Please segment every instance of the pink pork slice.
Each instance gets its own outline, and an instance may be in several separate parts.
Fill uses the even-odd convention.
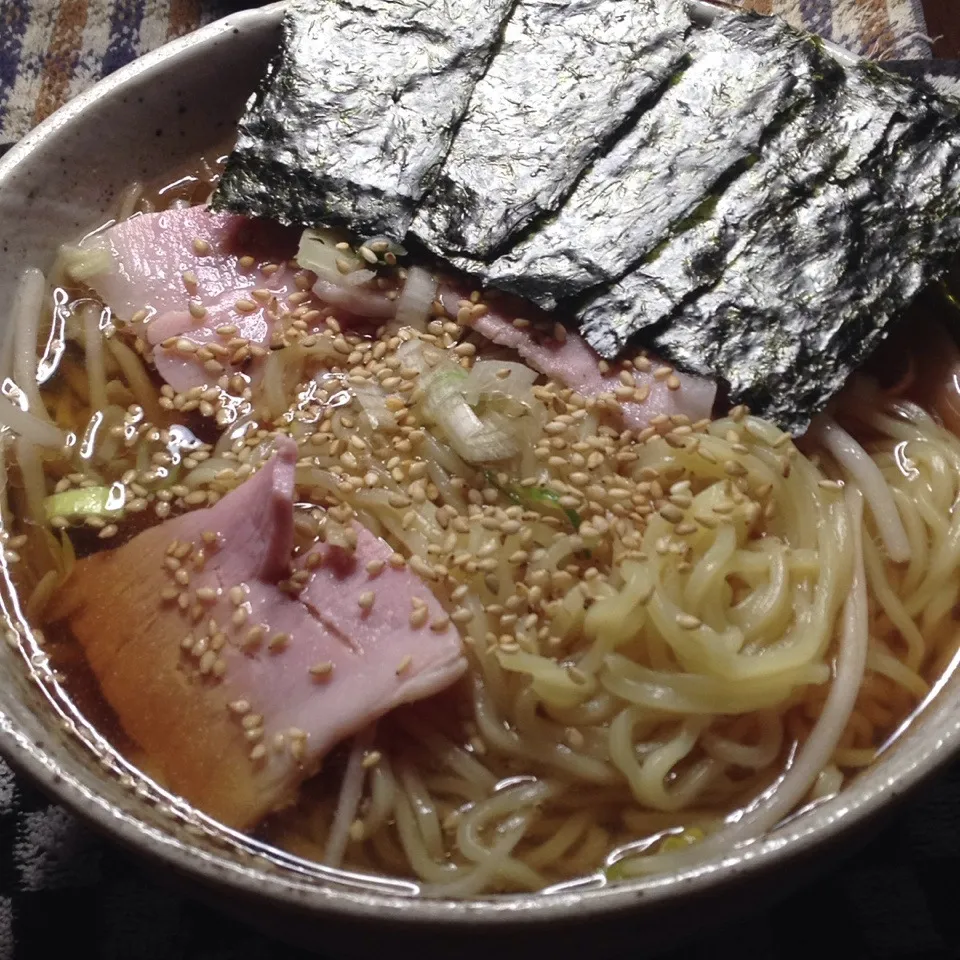
[[[215,383],[223,371],[204,368],[204,359],[158,346],[170,337],[184,338],[198,345],[217,344],[226,348],[234,338],[264,349],[269,344],[277,317],[295,308],[288,300],[293,294],[315,306],[321,305],[296,284],[297,271],[287,265],[297,248],[297,231],[271,223],[230,214],[214,213],[205,207],[198,206],[133,216],[87,239],[82,246],[109,251],[112,267],[86,281],[118,318],[128,322],[146,310],[146,319],[133,326],[155,348],[154,357],[159,374],[178,392]],[[243,361],[230,362],[240,345],[234,345],[223,359],[226,372],[233,373]],[[253,290],[269,290],[271,299],[251,297]],[[217,328],[236,326],[236,332],[220,335]],[[253,257],[251,267],[240,263],[242,257]],[[246,309],[236,308],[239,301]]]
[[[536,339],[527,329],[514,326],[512,319],[518,317],[531,318],[536,314],[540,322],[550,322],[550,318],[529,305],[512,298],[487,301],[488,312],[468,321],[476,331],[497,345],[512,349],[530,366],[586,397],[594,397],[604,393],[613,393],[621,384],[617,373],[601,374],[598,365],[600,358],[592,348],[574,332],[568,330],[564,342],[551,338]],[[716,384],[706,379],[676,372],[679,388],[671,389],[664,379],[658,379],[650,372],[632,371],[636,387],[650,389],[643,403],[625,402],[621,405],[625,425],[632,429],[642,430],[658,415],[672,416],[682,414],[694,421],[710,416],[716,395]],[[466,298],[464,288],[448,289],[441,294],[445,309],[454,316],[458,313],[460,300]]]
[[[186,514],[145,531],[121,547],[82,559],[57,599],[53,619],[67,619],[123,729],[144,752],[151,770],[172,790],[229,827],[248,830],[268,814],[294,802],[301,782],[314,772],[330,749],[399,705],[423,699],[452,685],[466,669],[460,637],[425,584],[405,567],[391,567],[392,547],[358,524],[355,555],[322,544],[292,563],[295,444],[285,440],[264,467],[214,506]],[[422,625],[414,626],[410,616],[419,605],[426,611]],[[298,572],[305,582],[299,594],[293,587]]]

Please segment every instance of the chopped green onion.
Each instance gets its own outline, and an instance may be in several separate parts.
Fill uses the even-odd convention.
[[[361,269],[365,263],[350,249],[338,249],[338,243],[345,243],[344,236],[331,230],[307,229],[302,232],[296,257],[296,261],[301,268],[310,270],[319,276],[339,283],[344,274]]]
[[[504,361],[480,360],[473,364],[464,387],[464,396],[472,406],[477,406],[484,397],[499,396],[512,398],[528,406],[533,401],[531,388],[537,377],[537,372],[522,364]]]
[[[71,519],[80,519],[92,516],[115,518],[122,515],[125,497],[122,485],[114,484],[110,486],[97,486],[66,491],[48,496],[43,503],[48,521],[56,517],[63,517]]]
[[[60,251],[64,264],[65,271],[72,279],[83,282],[92,277],[109,272],[113,267],[113,257],[111,252],[98,237],[84,246],[78,247],[62,246]]]
[[[364,258],[368,261],[371,253],[376,259],[377,265],[392,266],[396,264],[397,259],[407,256],[408,252],[403,246],[386,237],[377,236],[364,241],[361,245],[368,253],[364,254]]]
[[[577,511],[560,505],[560,497],[556,492],[545,486],[539,486],[525,487],[517,483],[500,484],[496,476],[490,471],[485,471],[485,477],[489,484],[502,490],[513,503],[533,509],[537,509],[545,504],[552,506],[565,515],[573,527],[575,531],[579,529],[582,519]]]
[[[667,837],[661,842],[658,853],[666,853],[678,851],[695,844],[703,840],[705,835],[703,830],[695,826],[684,829],[679,833]]]
[[[356,384],[351,384],[350,388],[364,412],[374,430],[386,430],[395,431],[397,427],[396,419],[393,413],[387,406],[384,392],[379,385],[371,381],[363,381]]]
[[[960,300],[951,290],[946,280],[940,280],[940,288],[943,295],[948,304],[960,313]]]
[[[611,882],[619,882],[628,878],[628,874],[624,871],[624,866],[628,858],[619,860],[604,868],[603,873],[606,879]]]
[[[427,380],[425,388],[427,412],[443,429],[451,445],[457,454],[469,463],[497,462],[515,456],[519,449],[516,437],[504,427],[509,422],[502,418],[489,417],[483,420],[466,401],[463,390],[467,375],[461,368],[451,365],[438,368]]]
[[[396,324],[400,326],[409,326],[420,330],[424,330],[432,312],[432,306],[437,293],[437,283],[430,273],[420,267],[409,267],[403,288],[397,301]]]

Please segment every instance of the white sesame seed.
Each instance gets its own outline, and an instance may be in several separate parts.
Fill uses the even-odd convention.
[[[242,727],[246,730],[254,729],[263,726],[264,718],[262,714],[254,713],[249,713],[242,718]]]
[[[316,680],[324,680],[328,678],[332,675],[334,668],[334,664],[330,661],[322,661],[310,667],[309,670],[311,677]]]

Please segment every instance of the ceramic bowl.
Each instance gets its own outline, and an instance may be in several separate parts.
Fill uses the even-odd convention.
[[[679,874],[592,891],[513,896],[457,902],[410,898],[386,884],[375,889],[326,875],[291,857],[275,857],[204,819],[125,765],[83,720],[61,708],[43,650],[22,623],[4,571],[0,581],[0,603],[11,643],[0,643],[0,752],[49,794],[111,837],[174,873],[177,881],[216,906],[293,942],[338,955],[368,956],[380,949],[466,957],[548,949],[554,958],[619,953],[640,946],[648,953],[702,927],[785,892],[863,832],[898,797],[953,756],[960,742],[960,721],[951,681],[893,747],[838,797],[796,817],[762,841]],[[227,138],[278,40],[282,8],[275,5],[228,18],[158,50],[113,75],[51,117],[0,160],[0,303],[10,303],[18,274],[26,265],[49,268],[56,246],[97,224],[113,199],[132,179],[152,180]],[[10,315],[0,311],[0,338]]]

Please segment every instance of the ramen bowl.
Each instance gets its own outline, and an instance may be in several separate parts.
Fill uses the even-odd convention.
[[[960,747],[960,715],[954,707],[952,670],[900,736],[843,792],[792,817],[764,838],[680,872],[595,889],[569,884],[557,892],[454,901],[413,897],[388,881],[375,884],[324,870],[229,832],[181,803],[119,758],[84,719],[64,704],[42,646],[24,623],[5,567],[0,599],[9,643],[0,644],[0,750],[17,769],[100,831],[156,864],[201,898],[294,944],[359,957],[390,948],[430,955],[487,956],[490,950],[513,953],[546,948],[556,957],[615,954],[640,944],[649,952],[784,894],[864,836],[900,797],[948,761]],[[58,244],[89,231],[131,180],[150,181],[227,141],[279,38],[282,4],[232,16],[156,51],[115,74],[69,104],[26,137],[0,163],[0,302],[11,302],[19,273],[27,266],[49,267]],[[700,6],[696,14],[709,18],[709,8]]]

